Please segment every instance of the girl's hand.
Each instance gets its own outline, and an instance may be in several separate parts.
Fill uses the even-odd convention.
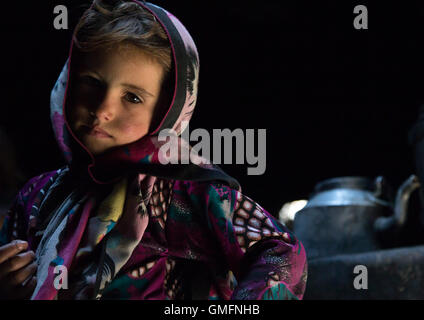
[[[0,299],[11,299],[15,300],[20,299],[29,299],[34,291],[37,281],[34,275],[37,269],[37,264],[35,261],[35,255],[33,251],[28,251],[24,252],[28,247],[28,243],[21,240],[15,240],[3,246],[0,246]],[[24,281],[30,278],[32,278],[28,281]]]

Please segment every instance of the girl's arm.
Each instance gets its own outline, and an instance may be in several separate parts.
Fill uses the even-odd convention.
[[[12,205],[8,211],[0,220],[0,246],[7,244],[14,240],[18,239],[22,240],[26,240],[26,235],[22,234],[21,229],[22,231],[22,226],[18,226],[19,221],[22,221],[24,214],[23,210],[24,206],[23,204],[21,192],[19,192],[16,196],[14,201]]]
[[[306,254],[303,246],[290,231],[265,210],[252,200],[238,191],[219,184],[213,184],[208,187],[207,194],[207,218],[209,227],[216,236],[222,248],[226,260],[236,277],[238,284],[233,292],[232,299],[302,299],[306,285],[307,271],[307,265]]]
[[[49,172],[32,178],[27,182],[17,194],[11,208],[10,208],[0,224],[0,245],[6,244],[14,240],[28,240],[28,230],[31,208],[38,205],[41,200],[42,192],[40,195],[40,190],[49,180],[52,180],[57,171]]]
[[[23,196],[23,190],[28,190],[26,185],[16,196],[12,205],[6,214],[2,218],[0,223],[0,299],[29,299],[36,285],[37,281],[35,275],[37,268],[37,264],[34,260],[36,255],[29,247],[28,242],[22,240],[27,240],[26,230],[27,224],[24,219],[25,215],[25,204]]]

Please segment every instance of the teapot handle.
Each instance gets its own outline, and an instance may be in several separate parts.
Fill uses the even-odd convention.
[[[374,227],[375,231],[379,233],[394,229],[397,230],[401,229],[404,225],[407,219],[408,212],[408,208],[410,197],[413,192],[420,187],[420,183],[416,175],[411,175],[399,188],[396,195],[394,206],[394,215],[387,217],[380,217],[375,220]]]

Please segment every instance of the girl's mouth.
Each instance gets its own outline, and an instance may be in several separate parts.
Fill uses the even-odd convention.
[[[87,126],[86,128],[88,132],[89,135],[92,136],[99,138],[111,138],[112,136],[106,131],[102,129],[98,126],[90,127]]]

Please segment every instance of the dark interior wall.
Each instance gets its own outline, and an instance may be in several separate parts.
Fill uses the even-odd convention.
[[[355,175],[374,177],[383,174],[397,187],[414,170],[411,149],[407,143],[407,132],[415,119],[422,100],[423,48],[423,5],[418,2],[388,2],[373,4],[344,1],[325,1],[286,3],[266,0],[258,2],[240,1],[152,1],[173,13],[184,23],[196,42],[200,55],[200,78],[198,102],[190,128],[267,129],[267,169],[263,176],[247,176],[247,165],[222,166],[241,182],[244,193],[275,215],[285,202],[306,197],[318,181],[329,177]],[[0,122],[16,146],[19,164],[28,177],[63,166],[64,162],[52,134],[49,116],[49,96],[57,77],[67,58],[72,29],[83,10],[80,6],[87,1],[67,1],[9,2],[0,22],[0,34],[2,41],[2,111]],[[70,30],[55,30],[53,26],[53,8],[61,3],[69,8]],[[353,26],[353,7],[358,4],[367,4],[369,13],[369,30],[355,30]]]

